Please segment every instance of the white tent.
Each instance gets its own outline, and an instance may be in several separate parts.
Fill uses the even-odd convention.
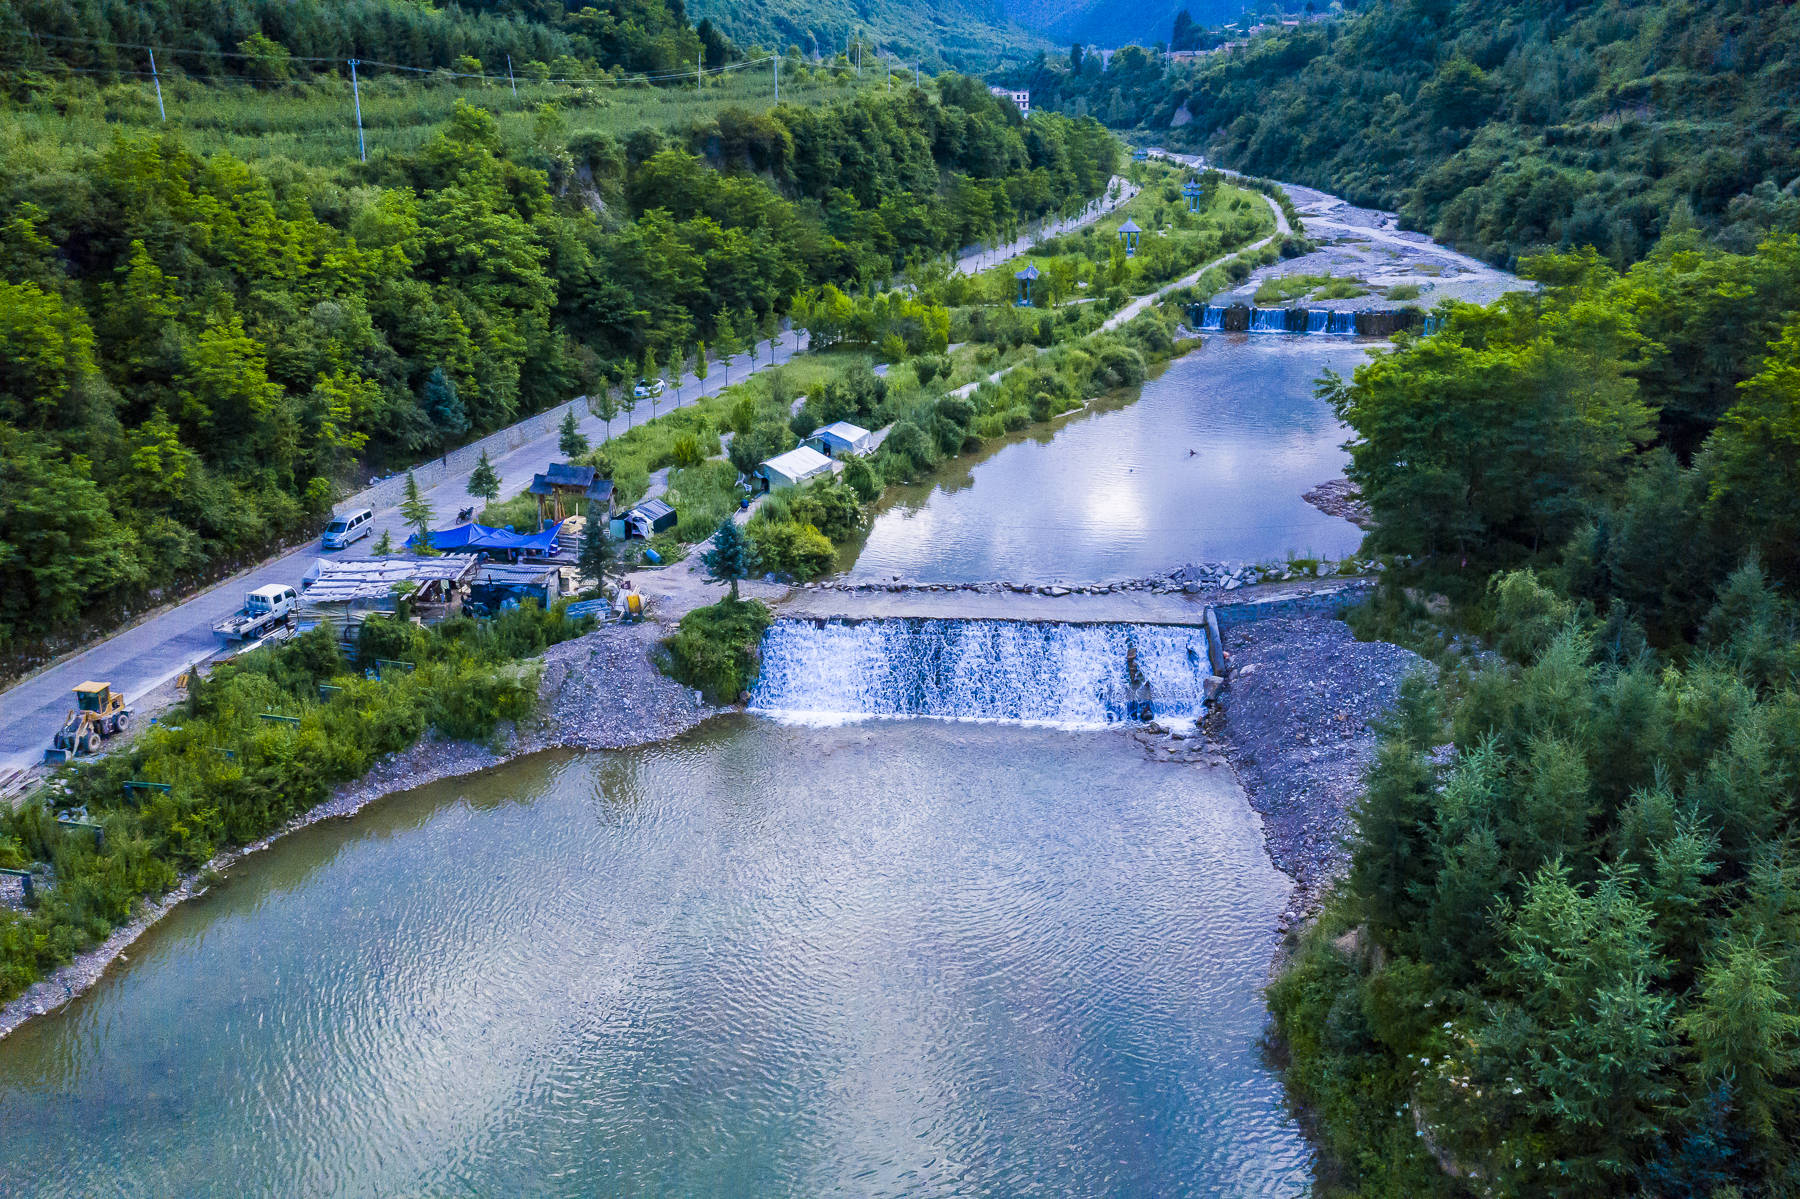
[[[834,470],[832,460],[809,446],[801,446],[763,462],[756,472],[770,490],[794,486]]]
[[[870,451],[872,435],[869,431],[846,421],[838,421],[817,430],[807,439],[807,445],[830,457],[839,458],[853,455],[860,456]]]

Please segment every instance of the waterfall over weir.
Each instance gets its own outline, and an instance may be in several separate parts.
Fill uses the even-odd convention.
[[[908,716],[1029,722],[1071,726],[1096,726],[1144,718],[1142,685],[1147,684],[1148,716],[1168,720],[1196,719],[1202,712],[1203,681],[1209,674],[1205,631],[1199,627],[1122,624],[1068,624],[994,620],[907,619],[848,621],[778,620],[764,636],[760,676],[749,705],[752,710],[813,721]]]

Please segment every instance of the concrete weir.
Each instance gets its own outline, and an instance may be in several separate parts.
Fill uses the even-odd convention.
[[[774,606],[783,618],[840,621],[894,619],[1015,621],[1072,624],[1129,624],[1205,628],[1211,671],[1222,678],[1228,674],[1220,630],[1251,621],[1298,615],[1336,615],[1361,602],[1373,584],[1370,579],[1354,578],[1339,580],[1258,585],[1232,591],[1195,594],[1134,591],[1049,595],[1031,591],[950,589],[895,584],[879,590],[839,590],[828,587],[799,590]]]
[[[1124,623],[1198,626],[1206,623],[1208,609],[1216,610],[1221,626],[1277,616],[1334,613],[1355,605],[1373,583],[1365,578],[1248,586],[1231,592],[1173,593],[1134,591],[1053,595],[1005,590],[987,591],[894,585],[883,589],[838,590],[827,587],[797,590],[774,605],[780,617],[855,620],[872,618],[995,619],[1073,623]]]

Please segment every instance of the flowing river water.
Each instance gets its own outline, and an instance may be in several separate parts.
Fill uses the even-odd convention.
[[[1192,715],[1202,674],[1192,632],[1112,626],[1052,637],[1026,628],[949,629],[874,622],[813,625],[776,634],[761,715],[719,718],[685,738],[633,751],[533,758],[382,801],[356,817],[289,836],[151,930],[90,994],[0,1042],[0,1195],[547,1194],[551,1195],[1292,1196],[1308,1191],[1310,1155],[1260,1047],[1267,1017],[1261,994],[1289,882],[1270,866],[1255,818],[1227,768],[1150,762],[1120,731],[1123,653],[1135,647],[1164,714]],[[1024,438],[885,507],[854,573],[932,578],[1113,578],[1194,560],[1353,550],[1358,532],[1297,499],[1340,469],[1342,431],[1310,388],[1320,368],[1351,369],[1364,351],[1338,340],[1217,338],[1126,399],[1074,416],[1047,438]]]

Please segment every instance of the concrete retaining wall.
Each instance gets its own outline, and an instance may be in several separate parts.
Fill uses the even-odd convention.
[[[1358,580],[1325,591],[1258,602],[1254,601],[1213,605],[1213,610],[1222,629],[1259,620],[1296,616],[1338,616],[1348,609],[1362,603],[1374,586],[1372,581]]]
[[[1263,620],[1299,616],[1340,616],[1347,610],[1362,603],[1375,586],[1371,580],[1356,580],[1312,594],[1228,604],[1216,604],[1208,608],[1205,621],[1209,656],[1214,674],[1224,677],[1227,673],[1222,634],[1223,629]]]
[[[429,488],[472,468],[485,450],[491,459],[558,430],[567,413],[572,411],[579,422],[588,418],[587,397],[581,396],[518,422],[486,437],[453,450],[446,456],[420,464],[411,471],[421,488]],[[365,507],[379,511],[396,506],[403,497],[407,472],[402,471],[341,500],[333,509],[339,511],[352,511]]]

